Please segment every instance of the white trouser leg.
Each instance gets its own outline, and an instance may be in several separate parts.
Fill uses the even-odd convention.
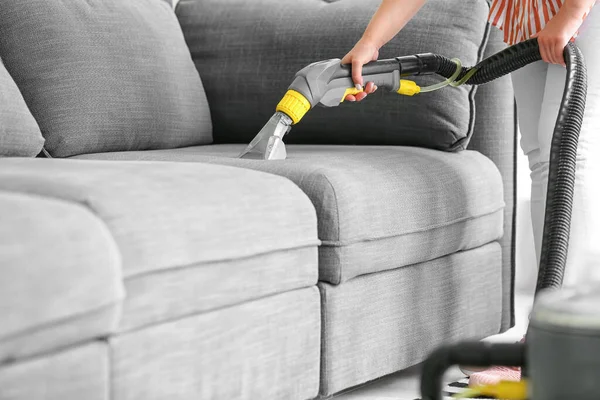
[[[576,42],[583,52],[588,72],[588,94],[583,126],[579,140],[574,200],[572,216],[568,258],[564,282],[565,287],[584,285],[594,280],[600,281],[600,196],[600,177],[597,159],[600,155],[599,125],[600,121],[600,75],[600,55],[596,47],[600,46],[600,19],[599,10],[596,6],[587,19]],[[531,210],[533,230],[537,258],[539,265],[545,210],[545,202],[552,134],[564,88],[565,76],[565,67],[538,62],[513,73],[512,75],[519,116],[519,125],[522,137],[521,146],[528,158],[532,181],[531,194]]]

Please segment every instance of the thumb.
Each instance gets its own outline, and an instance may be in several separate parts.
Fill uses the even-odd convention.
[[[376,49],[374,53],[371,61],[376,61],[378,59],[379,55],[379,51],[377,50]]]
[[[340,64],[342,64],[342,65],[350,63],[351,59],[351,57],[350,53],[348,53],[341,59]]]
[[[362,61],[355,58],[355,59],[352,60],[352,78],[355,84],[358,84],[363,85],[362,69],[363,63]]]

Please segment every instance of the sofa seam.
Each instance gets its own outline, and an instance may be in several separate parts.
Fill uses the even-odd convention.
[[[510,268],[511,276],[511,280],[510,284],[511,288],[510,293],[510,319],[509,326],[514,327],[516,323],[515,309],[516,271],[516,242],[517,212],[518,194],[517,196],[518,185],[516,184],[518,179],[518,162],[517,158],[518,150],[518,113],[516,99],[513,95],[513,169],[512,184],[513,190],[512,207],[511,236]]]
[[[220,311],[250,303],[259,301],[288,293],[309,289],[318,285],[319,282],[307,285],[266,294],[260,296],[213,308],[206,310],[197,310],[188,312],[171,318],[167,318],[133,327],[125,330],[119,330],[108,336],[109,339],[113,337],[127,335],[142,331],[147,329],[151,329],[158,326],[179,321],[198,316]]]
[[[466,137],[459,141],[459,145],[464,151],[468,146],[468,144],[475,133],[475,127],[477,110],[476,100],[475,96],[477,91],[477,85],[472,85],[469,94],[470,115],[468,133]],[[478,47],[477,64],[479,64],[484,58],[489,41],[491,30],[491,24],[486,20],[484,31]],[[484,0],[487,6],[489,12],[490,8],[490,4],[488,0]]]
[[[426,232],[430,230],[438,229],[451,226],[460,223],[474,220],[493,215],[505,209],[506,205],[504,205],[488,212],[487,212],[473,216],[458,218],[451,221],[420,229],[412,230],[412,231],[373,238],[356,238],[344,241],[337,240],[321,240],[321,246],[332,247],[341,247],[360,243],[391,239]]]
[[[50,323],[45,323],[37,327],[18,331],[6,336],[0,337],[0,341],[5,342],[11,341],[20,336],[26,334],[34,334],[49,328],[52,328],[67,323],[72,322],[88,314],[92,313],[100,312],[111,307],[117,307],[121,306],[126,297],[124,296],[117,300],[92,309],[85,312],[81,312],[68,317],[62,318]],[[108,334],[103,334],[99,336],[58,346],[54,348],[45,350],[19,358],[8,358],[0,361],[0,366],[14,364],[15,362],[19,362],[45,356],[66,349],[73,348],[85,343],[101,340],[112,335],[113,333]]]
[[[66,323],[71,322],[87,315],[91,313],[99,312],[105,309],[107,309],[113,306],[119,306],[126,298],[125,294],[119,298],[115,300],[93,308],[87,311],[79,312],[69,316],[60,318],[52,322],[48,322],[38,326],[34,328],[29,328],[20,330],[14,333],[11,333],[5,336],[0,336],[0,341],[7,341],[12,340],[17,337],[27,334],[34,333]]]
[[[165,272],[177,270],[182,270],[196,268],[202,268],[207,267],[211,264],[222,263],[243,260],[270,255],[276,253],[314,248],[319,248],[322,241],[318,240],[310,243],[279,248],[237,257],[224,258],[211,260],[206,260],[180,265],[167,267],[163,267],[146,271],[124,275],[123,279],[124,281],[129,279],[142,277]]]
[[[320,294],[321,320],[322,321],[321,332],[322,338],[320,346],[321,346],[321,367],[319,383],[319,392],[318,397],[322,396],[324,392],[327,392],[328,388],[327,381],[328,377],[327,370],[327,364],[328,360],[327,353],[327,337],[326,333],[327,321],[327,316],[326,307],[327,303],[326,289],[322,286],[328,283],[319,281],[316,286]]]

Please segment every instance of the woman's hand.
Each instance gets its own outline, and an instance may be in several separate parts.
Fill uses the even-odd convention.
[[[583,21],[583,17],[584,13],[580,7],[575,7],[571,6],[566,2],[557,13],[535,37],[537,37],[541,56],[544,61],[548,63],[561,65],[565,66],[564,53],[564,49],[571,39],[577,32]]]
[[[353,49],[341,60],[342,64],[352,64],[352,78],[358,89],[361,89],[363,84],[364,84],[362,74],[362,66],[371,61],[377,60],[379,53],[379,49],[371,42],[364,38],[357,42]],[[364,91],[355,95],[350,95],[346,96],[346,101],[361,101],[369,94],[373,93],[377,88],[372,82],[368,82],[364,87]]]

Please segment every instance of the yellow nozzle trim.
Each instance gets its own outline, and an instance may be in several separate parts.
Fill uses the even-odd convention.
[[[412,96],[416,94],[420,93],[421,88],[413,81],[407,80],[400,80],[400,87],[397,91],[398,94],[409,96]]]
[[[345,99],[347,95],[355,95],[359,93],[365,91],[361,89],[361,90],[354,88],[356,87],[352,87],[347,89],[346,88],[345,92],[340,101],[340,103],[344,102]]]
[[[295,124],[299,122],[306,113],[310,110],[311,106],[309,101],[300,93],[296,91],[289,89],[277,106],[276,109],[277,112],[282,112],[289,116],[292,120],[292,123]]]
[[[528,388],[526,379],[517,382],[507,381],[503,381],[497,384],[491,385],[474,387],[466,391],[453,396],[455,399],[468,398],[479,396],[485,396],[499,399],[514,400],[526,400],[528,397]]]

